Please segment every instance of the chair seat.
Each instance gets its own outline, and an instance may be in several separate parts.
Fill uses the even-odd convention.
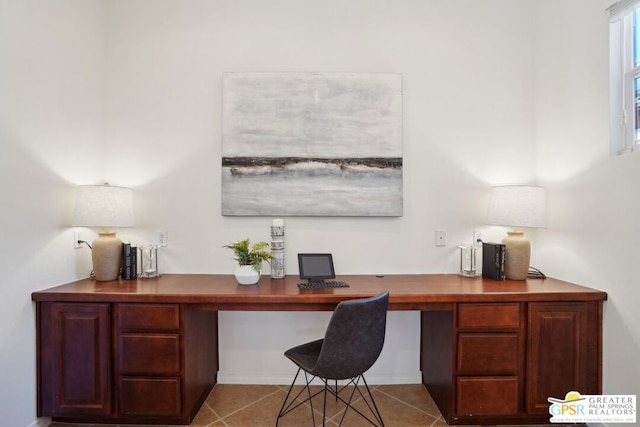
[[[320,339],[315,341],[300,345],[287,350],[284,354],[287,357],[300,368],[306,371],[311,371],[316,365],[322,346],[324,339]]]

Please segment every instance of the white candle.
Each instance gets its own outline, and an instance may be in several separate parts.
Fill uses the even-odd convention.
[[[284,225],[284,223],[282,219],[274,219],[272,225],[272,226],[277,227],[283,227]]]

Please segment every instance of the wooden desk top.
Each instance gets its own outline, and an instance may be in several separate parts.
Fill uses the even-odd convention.
[[[32,293],[33,301],[175,303],[189,304],[194,308],[218,310],[331,310],[342,300],[371,296],[386,290],[390,291],[390,310],[413,310],[446,308],[460,302],[521,302],[544,301],[603,301],[608,298],[605,292],[550,278],[521,281],[496,281],[485,278],[468,278],[453,274],[388,275],[381,277],[370,275],[343,275],[335,278],[349,283],[350,287],[302,291],[298,289],[299,277],[291,275],[279,280],[273,280],[267,275],[263,275],[257,285],[239,286],[233,275],[199,274],[167,274],[157,278],[99,282],[89,278]]]

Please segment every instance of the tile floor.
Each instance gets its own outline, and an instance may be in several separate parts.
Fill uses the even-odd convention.
[[[269,385],[236,385],[218,384],[214,388],[190,426],[191,427],[273,427],[289,386]],[[386,427],[426,427],[447,426],[428,393],[422,385],[379,385],[370,387]],[[306,403],[280,419],[279,426],[286,427],[311,426],[310,407]],[[342,415],[340,408],[335,402],[328,398],[327,407],[328,420],[326,425],[332,427],[338,426]],[[352,411],[348,411],[343,425],[350,427],[371,426],[368,422]],[[49,427],[123,427],[122,425],[78,424],[58,423],[54,422]],[[322,399],[321,395],[314,398],[313,405],[317,414],[316,423],[321,426],[322,406]]]

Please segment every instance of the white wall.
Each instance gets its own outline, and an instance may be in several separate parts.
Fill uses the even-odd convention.
[[[221,246],[245,237],[267,241],[272,218],[220,216],[221,82],[223,71],[250,71],[397,72],[403,75],[404,103],[404,216],[400,218],[286,218],[287,272],[297,274],[295,253],[305,251],[332,251],[340,273],[456,272],[457,243],[470,241],[473,228],[483,224],[489,185],[508,182],[532,182],[534,174],[533,123],[532,38],[529,2],[491,1],[346,1],[252,0],[175,2],[155,0],[108,2],[107,71],[105,149],[107,174],[133,186],[144,199],[142,219],[147,233],[157,228],[169,230],[169,247],[162,251],[165,271],[227,273],[233,270],[232,254]],[[221,382],[287,382],[294,368],[282,355],[283,349],[322,335],[328,313],[222,313],[220,325]],[[372,373],[373,381],[418,381],[418,313],[391,313],[387,349]],[[449,245],[445,248],[435,248],[435,229],[447,229]]]
[[[30,296],[31,292],[86,276],[90,266],[88,251],[74,252],[69,224],[69,212],[73,204],[74,186],[83,182],[103,179],[100,158],[102,139],[102,98],[104,63],[103,38],[103,11],[101,2],[84,0],[52,2],[25,0],[0,0],[0,214],[2,251],[0,258],[2,305],[0,312],[0,423],[9,426],[27,426],[35,420],[35,316]]]
[[[638,284],[638,257],[640,247],[640,154],[609,157],[608,82],[608,14],[602,10],[600,1],[568,0],[541,0],[536,3],[536,130],[537,168],[539,179],[549,190],[549,228],[538,233],[537,258],[549,275],[608,291],[608,300],[605,305],[604,332],[604,393],[640,395],[640,311],[640,288]]]
[[[637,183],[624,190],[619,185],[636,177],[638,157],[607,158],[607,26],[598,1],[568,0],[457,0],[329,1],[303,0],[188,0],[92,0],[0,0],[0,179],[3,255],[0,262],[5,306],[0,317],[2,371],[0,394],[0,412],[10,425],[25,426],[35,419],[35,371],[34,316],[29,293],[89,274],[88,250],[73,250],[68,222],[75,184],[108,182],[135,187],[141,227],[122,234],[133,239],[152,239],[156,229],[169,230],[169,247],[162,252],[164,272],[229,273],[233,267],[231,254],[220,246],[244,237],[267,240],[271,218],[237,218],[220,216],[221,75],[227,71],[276,71],[397,72],[403,74],[405,211],[403,218],[286,218],[287,270],[296,274],[295,253],[303,251],[333,251],[338,268],[345,273],[455,272],[458,242],[470,240],[472,229],[480,227],[488,240],[501,238],[504,230],[482,226],[491,184],[534,182],[537,178],[550,188],[549,228],[534,236],[534,264],[552,275],[604,289],[610,293],[605,320],[605,392],[637,392],[638,318],[632,304],[639,299],[632,268],[638,237],[638,202],[632,199]],[[222,313],[221,318],[221,378],[234,382],[288,379],[291,371],[281,352],[289,346],[320,335],[329,313]],[[373,373],[381,382],[403,381],[417,374],[417,318],[415,313],[391,313],[387,349]],[[436,228],[448,229],[448,247],[436,249],[433,236]]]

